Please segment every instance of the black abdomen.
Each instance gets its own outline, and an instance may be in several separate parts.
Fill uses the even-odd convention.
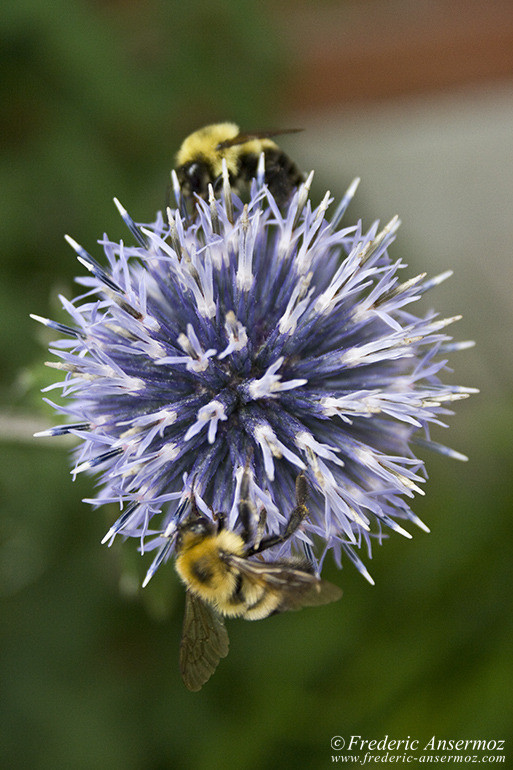
[[[266,148],[264,152],[265,170],[265,182],[279,206],[284,206],[300,184],[304,181],[304,177],[295,164],[280,148]],[[254,153],[241,156],[239,175],[248,183],[256,175],[259,158],[260,157]]]

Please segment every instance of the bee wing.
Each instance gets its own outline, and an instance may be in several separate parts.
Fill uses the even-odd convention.
[[[260,131],[241,133],[230,139],[220,142],[215,149],[219,150],[238,145],[254,140],[262,139],[283,134],[289,134],[303,131],[303,129],[275,129],[277,130]]]
[[[303,569],[298,569],[293,562],[289,564],[286,560],[279,562],[260,562],[245,558],[232,556],[229,561],[236,565],[246,579],[257,584],[265,585],[268,590],[280,594],[281,601],[275,612],[283,612],[289,610],[296,610],[306,606],[322,605],[340,599],[343,591],[337,586],[321,579]]]
[[[286,600],[280,609],[284,611],[289,609],[296,610],[306,606],[313,606],[326,604],[337,600],[341,598],[343,593],[340,587],[327,581],[316,578],[312,575],[313,581],[310,586],[297,594],[286,592]]]
[[[186,595],[182,638],[180,646],[179,661],[182,678],[187,688],[192,691],[198,691],[213,674],[221,658],[227,657],[229,647],[229,638],[222,618],[207,604],[187,590]]]

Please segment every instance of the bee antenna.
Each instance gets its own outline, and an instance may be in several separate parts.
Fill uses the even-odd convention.
[[[198,518],[201,515],[198,508],[196,500],[196,496],[193,494],[191,497],[191,513],[193,514],[194,518]]]
[[[198,474],[197,472],[196,472],[193,477],[192,480],[190,487],[191,495],[194,496],[194,489],[196,482]]]

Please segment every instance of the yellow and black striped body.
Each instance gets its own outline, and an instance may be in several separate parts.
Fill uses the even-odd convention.
[[[211,605],[219,614],[230,617],[242,617],[248,620],[262,619],[279,610],[281,599],[280,586],[270,586],[266,579],[267,572],[265,563],[250,561],[244,557],[245,544],[241,536],[230,530],[222,530],[202,538],[190,532],[184,533],[175,566],[180,577],[189,591],[203,601]]]
[[[237,124],[227,122],[207,126],[195,132],[185,139],[176,156],[176,171],[182,194],[188,200],[193,201],[195,194],[206,199],[208,195],[208,185],[212,184],[214,190],[218,189],[222,173],[223,159],[226,163],[230,185],[240,196],[247,191],[250,180],[256,176],[260,155],[264,153],[265,181],[279,206],[284,205],[297,187],[304,179],[294,162],[268,136],[290,132],[286,131],[240,133]]]
[[[210,677],[221,659],[228,654],[229,641],[223,617],[239,617],[249,620],[259,620],[273,614],[308,606],[320,605],[339,599],[342,593],[339,587],[318,578],[310,561],[300,556],[264,561],[259,554],[286,541],[298,528],[308,513],[305,503],[308,490],[305,476],[300,473],[296,480],[296,504],[282,533],[264,535],[265,509],[261,511],[255,528],[252,524],[254,509],[248,497],[249,471],[247,465],[242,478],[239,511],[242,534],[226,528],[223,513],[214,514],[214,520],[200,514],[193,497],[190,515],[177,525],[175,568],[186,589],[185,613],[180,653],[180,668],[185,685],[192,691],[199,690]]]
[[[244,543],[241,537],[231,530],[222,530],[218,533],[202,535],[187,530],[182,533],[175,565],[178,574],[188,590],[205,601],[215,606],[227,602],[236,590],[237,576],[228,563],[220,557],[225,552],[241,556],[244,552]]]

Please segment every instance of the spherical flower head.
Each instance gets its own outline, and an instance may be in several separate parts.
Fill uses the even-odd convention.
[[[423,494],[424,464],[414,453],[415,446],[426,446],[461,459],[465,457],[430,440],[429,424],[440,424],[450,402],[467,396],[472,389],[443,384],[438,377],[446,364],[446,354],[470,343],[451,343],[445,329],[455,318],[441,319],[433,311],[418,317],[409,307],[451,272],[429,279],[423,274],[402,281],[398,275],[407,265],[388,254],[399,224],[396,218],[380,231],[377,222],[365,233],[360,224],[341,228],[340,221],[357,187],[354,182],[331,218],[327,218],[329,192],[315,209],[308,198],[311,176],[282,211],[266,188],[261,171],[252,184],[250,200],[245,205],[226,188],[219,199],[197,200],[194,216],[186,215],[175,180],[176,207],[150,225],[136,225],[118,201],[117,206],[131,233],[132,245],[101,240],[108,266],[103,267],[70,237],[69,242],[91,275],[78,279],[86,291],[73,301],[61,300],[72,321],[70,326],[35,317],[66,336],[50,348],[59,360],[51,365],[67,372],[62,386],[65,406],[52,405],[69,417],[69,423],[46,431],[44,435],[74,434],[82,441],[72,473],[99,472],[101,487],[93,505],[116,501],[123,510],[103,540],[110,544],[116,536],[139,538],[141,550],[158,549],[145,581],[172,555],[177,524],[187,512],[193,495],[200,511],[210,517],[223,510],[231,528],[238,529],[240,489],[245,468],[249,470],[249,497],[256,515],[265,507],[268,533],[282,532],[294,503],[295,480],[300,472],[307,478],[309,514],[299,530],[264,558],[276,558],[291,551],[306,554],[319,572],[328,550],[340,566],[345,555],[372,581],[357,551],[390,529],[409,538],[408,523],[424,526],[408,506],[415,493]]]

